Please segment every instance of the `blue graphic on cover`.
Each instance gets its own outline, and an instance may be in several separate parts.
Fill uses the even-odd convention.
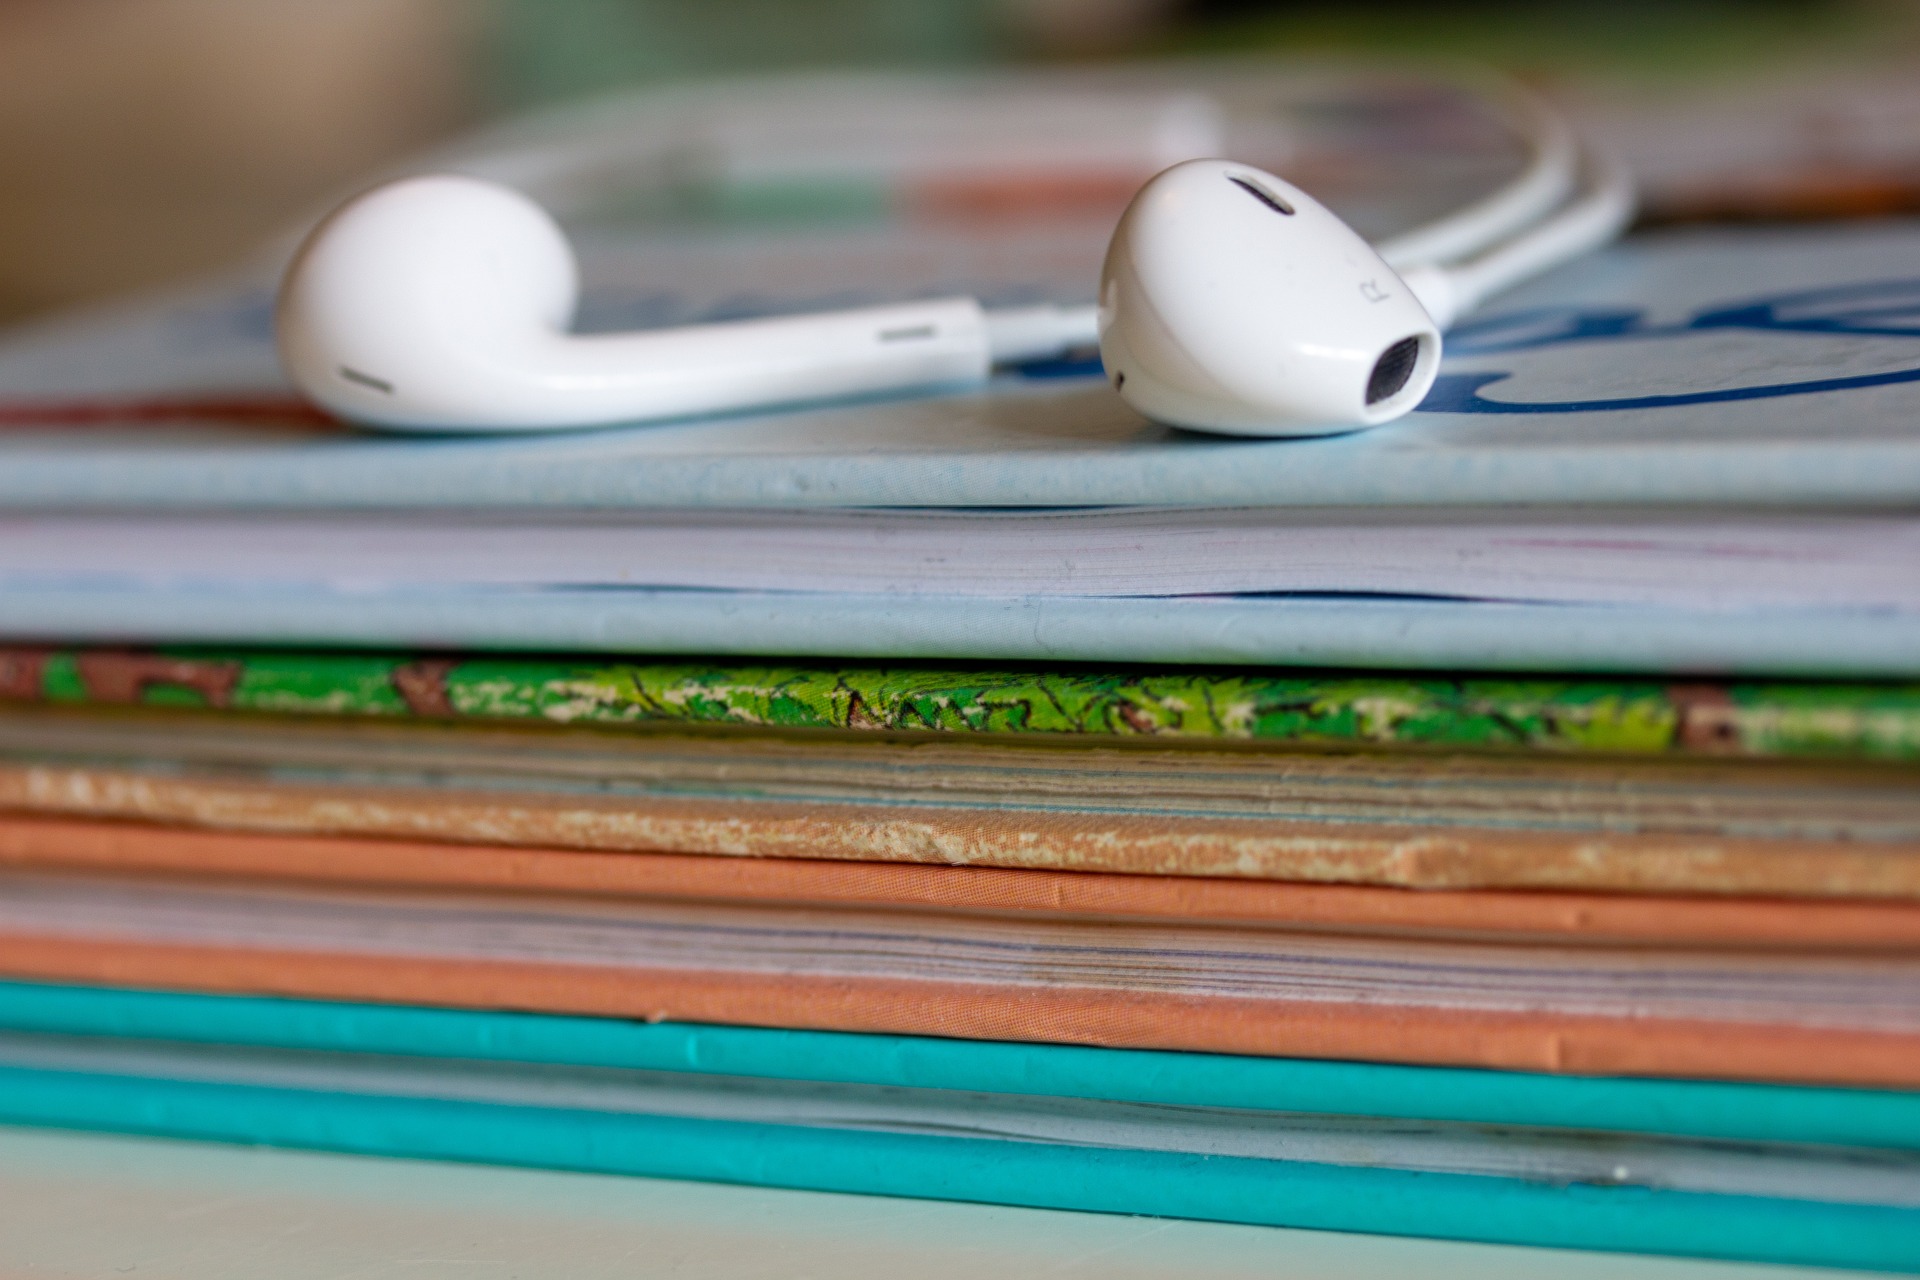
[[[1456,357],[1603,345],[1630,352],[1636,362],[1629,370],[1633,386],[1643,386],[1649,368],[1680,364],[1696,374],[1703,364],[1722,373],[1729,385],[1704,389],[1557,400],[1516,400],[1482,394],[1488,387],[1514,378],[1510,370],[1444,374],[1420,408],[1430,412],[1521,414],[1602,412],[1700,405],[1842,391],[1920,382],[1920,302],[1920,278],[1846,285],[1790,293],[1702,309],[1681,323],[1657,323],[1644,308],[1538,307],[1468,319],[1448,338],[1449,352]],[[1779,365],[1769,364],[1751,372],[1774,380],[1749,382],[1712,355],[1728,330],[1784,336],[1775,353],[1762,342],[1753,343],[1756,356],[1802,364],[1816,349],[1798,339],[1805,335],[1894,339],[1884,345],[1886,359],[1902,366],[1881,371],[1781,379]]]

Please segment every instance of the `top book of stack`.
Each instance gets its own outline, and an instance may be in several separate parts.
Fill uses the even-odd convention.
[[[1446,367],[1423,408],[1406,419],[1355,435],[1294,441],[1222,440],[1160,427],[1135,415],[1103,384],[1097,362],[1027,367],[979,391],[753,416],[519,438],[408,439],[362,434],[319,418],[290,398],[273,354],[269,279],[244,281],[48,326],[0,346],[0,510],[569,509],[701,508],[1484,505],[1521,503],[1862,508],[1910,505],[1920,494],[1920,227],[1898,224],[1831,229],[1667,233],[1639,239],[1503,298],[1450,333]],[[653,233],[620,240],[608,276],[630,279],[686,250]],[[679,299],[674,316],[701,320],[725,311],[717,295]],[[1089,279],[1039,284],[1067,301],[1092,288]],[[621,315],[640,304],[614,296],[588,312]],[[805,303],[799,294],[760,300],[774,311]],[[706,294],[724,293],[729,278],[717,268]],[[899,281],[879,298],[916,291]]]

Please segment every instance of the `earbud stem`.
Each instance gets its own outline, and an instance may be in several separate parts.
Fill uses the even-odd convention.
[[[737,411],[917,389],[976,384],[986,379],[990,364],[988,332],[981,309],[973,299],[954,298],[897,305],[602,336],[555,335],[546,343],[537,374],[549,416],[563,410],[581,421],[652,420]]]

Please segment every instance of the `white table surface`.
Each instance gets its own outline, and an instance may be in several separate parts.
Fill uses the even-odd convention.
[[[0,1127],[0,1278],[184,1277],[307,1280],[556,1277],[882,1280],[1140,1278],[1304,1280],[1497,1280],[1526,1277],[1608,1280],[1778,1280],[1845,1273],[1390,1238],[234,1147],[188,1142]]]

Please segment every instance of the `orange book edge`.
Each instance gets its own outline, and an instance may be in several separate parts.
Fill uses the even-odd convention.
[[[952,982],[639,969],[554,963],[344,955],[265,947],[229,947],[12,932],[0,935],[0,972],[15,978],[648,1019],[1582,1073],[1714,1078],[1903,1088],[1920,1087],[1920,1035],[1664,1018],[1459,1011],[1421,1006],[1223,998],[1124,991],[1004,989]],[[192,831],[127,823],[0,816],[0,867],[85,874],[209,877],[395,888],[634,897],[1142,921],[1595,944],[1902,952],[1920,950],[1920,907],[1894,904],[1400,889],[965,867],[463,846],[429,842]]]
[[[109,873],[218,876],[401,888],[627,896],[750,903],[1027,914],[1086,919],[1202,923],[1432,936],[1722,949],[1751,948],[1856,952],[1920,952],[1920,903],[1830,899],[1608,894],[1526,890],[1441,890],[1077,871],[475,845],[351,836],[304,836],[176,828],[128,822],[0,814],[0,866]]]
[[[1000,989],[971,984],[886,979],[791,977],[662,969],[635,971],[576,964],[450,960],[15,935],[0,937],[0,972],[18,978],[211,992],[741,1025],[1587,1074],[1671,1077],[1889,1088],[1920,1088],[1920,1035],[1696,1020],[1467,1011],[1357,1003],[1215,998],[1097,990]]]

